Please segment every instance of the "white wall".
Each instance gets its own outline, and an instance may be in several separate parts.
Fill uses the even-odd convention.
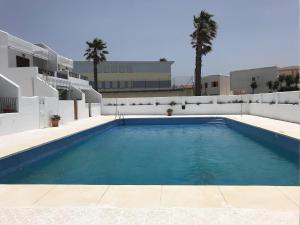
[[[91,113],[92,117],[99,116],[101,115],[101,104],[99,103],[90,103],[91,107]]]
[[[69,122],[74,121],[74,101],[72,100],[60,100],[58,106],[59,104],[59,113],[58,113],[61,117],[61,124],[65,124]]]
[[[44,81],[38,77],[35,77],[34,80],[34,95],[37,96],[43,96],[54,97],[58,97],[59,95],[57,89],[49,85]]]
[[[74,100],[59,100],[54,97],[20,97],[20,108],[18,113],[6,113],[0,114],[0,135],[15,133],[23,131],[35,129],[44,128],[51,126],[50,121],[50,117],[55,114],[57,114],[61,116],[60,124],[66,124],[74,121]],[[89,112],[88,105],[82,100],[78,102],[78,119],[89,118]],[[101,110],[100,103],[91,103],[92,117],[100,116]]]
[[[18,85],[12,81],[8,79],[2,75],[0,73],[0,97],[5,97],[20,98],[20,89]]]
[[[271,67],[268,67],[251,69],[235,71],[230,72],[230,87],[234,94],[247,93],[248,93],[252,94],[252,90],[250,86],[252,82],[252,78],[255,78],[255,80],[257,84],[257,88],[254,93],[264,93],[269,91],[268,87],[266,86],[266,82],[270,81],[274,81],[277,79],[278,73],[278,68],[275,66]]]
[[[89,116],[89,110],[87,102],[86,104],[84,100],[80,100],[82,101],[78,101],[78,118],[82,119],[84,118],[88,118]]]
[[[36,67],[20,67],[18,68],[0,68],[1,71],[3,75],[14,82],[20,86],[22,96],[30,97],[34,96],[33,79],[34,75],[38,73]]]
[[[38,97],[23,97],[20,99],[19,112],[20,113],[10,113],[0,114],[0,135],[8,134],[13,133],[19,132],[27,130],[35,129],[39,128],[39,101]]]
[[[0,73],[1,73],[6,77],[18,85],[19,85],[21,91],[21,95],[27,97],[38,96],[57,97],[58,95],[58,91],[54,88],[47,84],[39,78],[38,77],[38,68],[36,67],[18,67],[14,68],[0,68]]]
[[[168,97],[146,98],[122,98],[118,99],[110,98],[103,98],[102,114],[107,115],[111,114],[115,114],[117,109],[121,113],[127,115],[149,114],[156,115],[165,115],[168,108],[173,108],[173,113],[177,115],[193,115],[202,114],[206,115],[211,114],[235,114],[246,113],[247,104],[235,103],[231,103],[234,101],[240,101],[242,97],[240,96],[203,96],[199,97],[193,96],[179,96],[177,97]],[[176,105],[172,106],[171,107],[170,103],[175,101]],[[226,103],[228,104],[217,104],[217,102]],[[182,105],[185,105],[185,109],[182,109]],[[155,104],[160,103],[157,105]]]
[[[187,96],[151,98],[121,98],[117,99],[113,98],[103,98],[102,113],[104,115],[114,115],[118,110],[120,114],[129,115],[147,115],[165,115],[168,108],[172,108],[175,115],[212,115],[235,114],[250,114],[293,122],[300,123],[300,94],[299,90],[294,92],[274,93],[257,94],[253,95],[235,95],[213,96]],[[170,102],[174,101],[176,105],[170,107]],[[182,105],[185,105],[185,109],[182,109]],[[155,104],[159,102],[159,106]]]

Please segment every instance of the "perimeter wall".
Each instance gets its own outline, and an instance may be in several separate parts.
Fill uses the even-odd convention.
[[[292,92],[279,92],[258,94],[240,95],[200,96],[187,96],[165,97],[127,98],[103,98],[102,104],[102,115],[114,115],[118,112],[125,115],[165,115],[167,109],[172,108],[174,115],[208,115],[245,114],[254,115],[277,119],[291,122],[300,123],[300,91],[296,91]]]

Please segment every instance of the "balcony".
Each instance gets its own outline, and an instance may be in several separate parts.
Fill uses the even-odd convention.
[[[38,68],[38,73],[43,75],[46,76],[50,76],[54,77],[54,72],[53,71],[49,71],[45,69],[41,68]]]
[[[68,79],[68,72],[66,71],[57,71],[56,73],[56,77],[63,79]]]
[[[69,72],[69,76],[75,78],[80,79],[80,75],[76,73],[72,72]]]

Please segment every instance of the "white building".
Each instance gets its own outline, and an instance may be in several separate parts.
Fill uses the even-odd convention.
[[[0,30],[0,73],[20,86],[22,96],[42,96],[53,97],[58,96],[62,99],[67,99],[82,98],[82,91],[86,94],[86,99],[94,100],[101,97],[98,93],[92,90],[86,77],[72,72],[73,68],[73,60],[60,55],[56,52],[44,44],[33,44]]]
[[[257,87],[254,91],[254,93],[266,93],[270,92],[266,84],[269,81],[273,81],[277,80],[279,73],[278,67],[274,66],[270,67],[269,67],[250,69],[234,71],[230,72],[230,87],[233,92],[233,94],[247,94],[252,93],[251,83],[255,81],[257,85]]]
[[[207,76],[203,76],[201,80],[202,86],[202,95],[229,95],[230,93],[230,77],[226,75],[209,75]]]
[[[0,31],[0,135],[18,132],[33,129],[43,128],[51,126],[50,119],[52,115],[60,115],[62,124],[89,117],[101,115],[101,94],[92,89],[86,77],[72,72],[73,68],[73,60],[60,55],[56,52],[44,44],[33,44],[11,35],[4,31]]]

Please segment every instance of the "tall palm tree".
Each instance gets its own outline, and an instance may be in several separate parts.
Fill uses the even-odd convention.
[[[205,11],[201,11],[199,15],[200,16],[194,16],[193,23],[195,28],[194,32],[190,35],[192,39],[191,43],[193,48],[195,48],[196,52],[195,69],[195,95],[200,97],[201,93],[201,84],[202,62],[202,57],[212,51],[212,40],[216,37],[217,33],[217,24],[213,19],[213,15]]]
[[[89,60],[93,61],[94,77],[94,88],[97,92],[98,91],[98,87],[97,70],[97,65],[99,62],[103,62],[106,61],[106,54],[109,54],[109,52],[105,50],[107,47],[106,43],[100,39],[96,38],[91,42],[87,41],[86,44],[87,44],[87,48],[84,55],[85,56],[87,60]]]

